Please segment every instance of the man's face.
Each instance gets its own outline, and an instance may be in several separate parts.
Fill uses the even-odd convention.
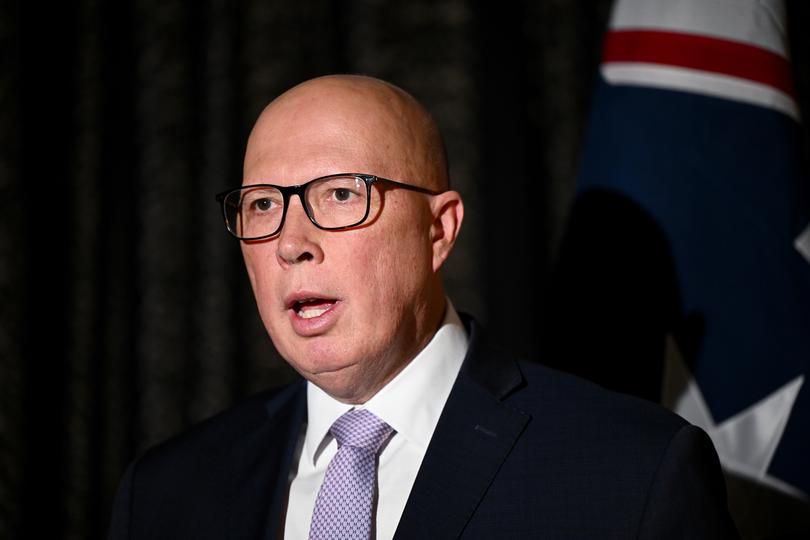
[[[431,240],[435,202],[430,196],[400,189],[373,189],[372,197],[382,197],[381,210],[360,226],[346,231],[325,231],[317,228],[308,220],[298,197],[291,198],[281,235],[268,240],[242,243],[243,254],[262,320],[278,351],[296,370],[337,398],[351,402],[364,402],[395,374],[424,346],[435,328],[426,328],[436,317],[436,306],[443,307],[433,248]],[[342,107],[340,100],[325,110],[307,100],[293,101],[264,114],[251,135],[245,159],[244,184],[271,183],[282,185],[300,184],[317,177],[340,172],[363,172],[415,184],[420,183],[419,173],[402,156],[408,154],[407,142],[380,121],[363,119],[353,104]]]

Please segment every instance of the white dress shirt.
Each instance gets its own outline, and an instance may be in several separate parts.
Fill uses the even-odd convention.
[[[376,539],[387,540],[393,537],[427,448],[467,351],[468,337],[458,315],[448,300],[445,316],[441,326],[430,342],[398,375],[362,406],[370,411],[394,428],[395,433],[380,452],[378,474],[378,500],[376,514]],[[335,420],[354,406],[337,401],[309,381],[307,387],[307,422],[293,460],[298,466],[292,470],[284,533],[285,540],[307,540],[315,501],[329,463],[337,451],[337,443],[328,431]]]

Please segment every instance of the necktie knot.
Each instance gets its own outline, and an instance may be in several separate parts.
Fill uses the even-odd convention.
[[[381,446],[393,432],[393,428],[369,411],[365,409],[354,409],[340,416],[331,426],[330,431],[337,441],[339,446],[345,445],[369,450],[376,454]]]

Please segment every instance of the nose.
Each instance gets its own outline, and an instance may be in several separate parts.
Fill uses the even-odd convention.
[[[278,238],[277,249],[277,258],[280,265],[285,267],[308,262],[320,263],[323,259],[323,252],[319,240],[321,231],[311,222],[306,214],[300,197],[291,197],[289,201],[285,220]],[[294,203],[294,199],[298,199],[298,203]]]

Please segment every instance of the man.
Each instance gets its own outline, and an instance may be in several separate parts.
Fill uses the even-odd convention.
[[[725,507],[725,492],[716,456],[706,434],[652,404],[607,392],[578,379],[522,362],[490,348],[474,319],[460,318],[446,298],[439,273],[456,240],[464,214],[461,196],[450,189],[443,143],[432,117],[407,93],[385,82],[360,76],[332,76],[310,80],[286,92],[264,110],[250,135],[245,156],[243,186],[220,195],[229,231],[240,239],[247,270],[264,324],[278,351],[304,378],[288,387],[257,396],[151,451],[130,466],[119,488],[110,538],[571,538],[722,538],[736,536]],[[503,201],[495,192],[488,204]]]

